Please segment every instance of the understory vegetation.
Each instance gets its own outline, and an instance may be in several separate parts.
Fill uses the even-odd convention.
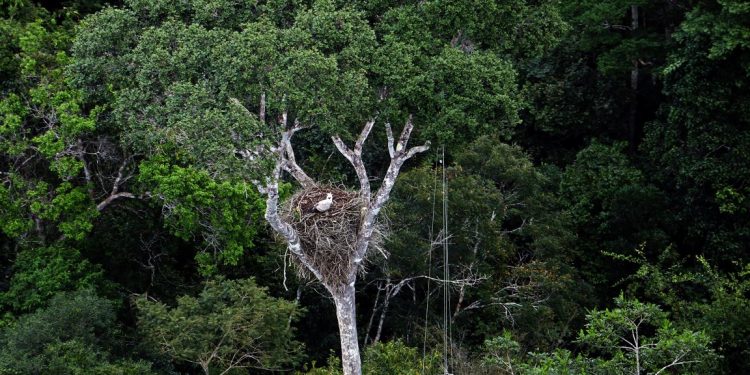
[[[745,0],[480,0],[476,1],[200,0],[0,0],[0,374],[356,374],[369,374],[741,374],[750,372],[750,4]],[[352,304],[354,323],[342,313],[343,301]],[[360,346],[344,344],[345,332]]]

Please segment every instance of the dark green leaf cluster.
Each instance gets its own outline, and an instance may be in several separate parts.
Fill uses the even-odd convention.
[[[315,181],[355,189],[358,177],[330,140],[336,134],[350,145],[368,119],[376,124],[363,148],[363,160],[375,190],[389,165],[384,124],[398,132],[410,115],[415,125],[411,145],[431,140],[432,149],[405,164],[384,212],[390,227],[383,258],[376,259],[357,280],[356,310],[365,374],[581,374],[748,373],[750,341],[750,247],[750,7],[745,0],[601,0],[349,1],[327,0],[154,0],[33,2],[26,0],[0,1],[0,374],[252,374],[270,370],[316,374],[341,374],[335,312],[324,291],[295,277],[281,242],[264,226],[265,198],[254,186],[273,170],[280,132],[298,125],[293,144],[297,162]],[[296,189],[284,173],[280,186],[281,201]],[[444,334],[452,347],[443,354]],[[447,268],[452,283],[441,280]]]
[[[124,359],[112,359],[112,354],[108,351],[117,350],[119,333],[116,327],[116,313],[112,302],[97,296],[91,289],[82,289],[76,292],[58,294],[50,300],[49,306],[27,315],[0,330],[0,374],[22,374],[45,373],[68,374],[154,374],[149,363],[143,361]]]
[[[197,364],[208,374],[212,369],[221,373],[234,368],[282,369],[297,362],[299,346],[293,339],[293,331],[289,323],[296,318],[298,312],[295,305],[288,301],[269,297],[264,289],[257,286],[254,280],[219,280],[206,281],[204,288],[197,297],[183,296],[178,299],[175,308],[143,298],[137,298],[136,303],[139,314],[139,328],[150,343],[178,362]]]

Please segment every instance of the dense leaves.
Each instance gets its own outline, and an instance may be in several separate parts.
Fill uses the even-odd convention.
[[[618,0],[334,1],[139,0],[43,2],[0,0],[0,373],[17,374],[245,374],[272,370],[318,374],[340,374],[334,308],[321,289],[296,277],[282,248],[264,224],[265,200],[253,183],[267,178],[282,116],[302,127],[293,140],[298,164],[316,180],[356,189],[356,177],[330,141],[333,134],[350,143],[368,119],[377,119],[362,154],[375,189],[388,166],[385,122],[398,132],[411,114],[414,124],[413,145],[430,140],[433,148],[404,167],[385,211],[390,230],[383,251],[357,283],[357,309],[364,373],[373,374],[538,374],[747,373],[750,330],[748,247],[750,243],[750,7],[745,0]],[[281,183],[282,200],[298,188],[287,180]],[[452,282],[441,280],[447,268]]]
[[[144,361],[123,359],[112,359],[111,351],[119,351],[119,332],[114,305],[111,301],[97,296],[88,288],[75,292],[58,294],[50,300],[49,306],[27,315],[3,329],[0,338],[2,345],[0,352],[0,373],[7,374],[54,373],[67,374],[87,373],[94,374],[153,374],[150,364]]]
[[[258,287],[252,279],[232,281],[220,280],[208,281],[198,297],[185,296],[178,298],[176,307],[171,308],[161,303],[151,301],[145,298],[136,300],[139,313],[139,328],[150,343],[177,361],[199,365],[207,375],[214,369],[220,373],[236,368],[280,369],[295,362],[297,345],[293,340],[290,322],[297,316],[294,303],[268,297],[263,289]]]

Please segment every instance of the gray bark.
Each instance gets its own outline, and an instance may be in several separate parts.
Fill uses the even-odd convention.
[[[356,319],[355,290],[354,285],[351,284],[343,287],[333,294],[333,298],[336,309],[340,338],[341,348],[341,357],[344,375],[361,375],[361,361],[357,333]]]
[[[390,297],[388,296],[389,292],[386,292],[386,297],[384,301],[376,333],[372,343],[376,343],[380,341],[381,334],[387,312],[389,307]],[[388,281],[388,286],[390,286],[390,281]]]
[[[362,157],[363,146],[375,123],[374,118],[366,123],[356,141],[353,149],[349,148],[339,136],[333,136],[332,141],[340,152],[354,167],[360,183],[360,194],[368,203],[363,209],[363,217],[353,250],[354,261],[349,264],[347,283],[340,285],[330,285],[324,282],[325,278],[307,257],[303,251],[299,235],[292,226],[282,220],[278,213],[279,195],[279,183],[283,172],[287,172],[304,187],[315,185],[315,181],[306,174],[296,162],[291,140],[295,132],[304,128],[295,120],[293,126],[288,126],[287,112],[283,112],[279,125],[282,130],[279,144],[272,149],[276,162],[273,171],[266,179],[265,183],[255,182],[260,192],[266,195],[266,208],[265,217],[271,226],[285,241],[290,251],[326,288],[332,295],[336,309],[341,342],[343,375],[361,375],[361,362],[356,323],[355,296],[355,284],[358,271],[369,247],[378,214],[387,201],[403,163],[418,153],[426,151],[430,143],[408,149],[407,145],[413,126],[412,119],[410,115],[395,146],[391,126],[386,124],[388,142],[387,146],[391,160],[388,170],[379,189],[373,199],[366,169]],[[261,121],[265,121],[265,95],[261,95],[260,116]]]
[[[378,309],[378,305],[382,288],[378,287],[378,289],[371,314],[369,320],[367,327],[365,331],[366,335],[363,341],[363,346],[367,346],[368,342],[369,342],[370,334],[374,320],[376,314]]]

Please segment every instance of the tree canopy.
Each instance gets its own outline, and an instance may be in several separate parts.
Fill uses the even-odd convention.
[[[311,183],[355,195],[364,203],[358,223],[377,218],[384,237],[352,270],[351,341],[362,347],[362,373],[548,374],[555,373],[744,373],[748,370],[750,202],[750,8],[746,0],[570,0],[439,1],[237,0],[69,0],[64,1],[0,0],[0,374],[238,374],[271,372],[333,374],[342,372],[335,289],[293,272],[299,260],[267,213],[304,193]]]

